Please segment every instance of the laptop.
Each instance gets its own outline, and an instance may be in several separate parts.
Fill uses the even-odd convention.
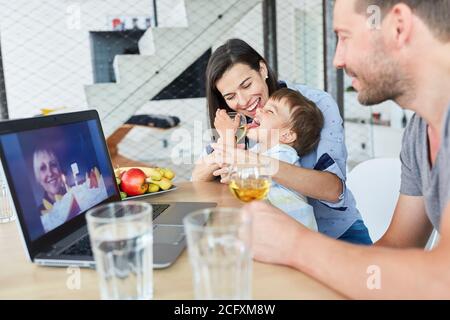
[[[0,157],[17,214],[17,220],[28,258],[36,264],[48,266],[64,266],[95,267],[85,216],[87,211],[96,206],[121,200],[109,154],[97,111],[89,110],[85,111],[41,117],[0,122]],[[164,268],[170,266],[185,248],[186,244],[182,220],[186,214],[195,210],[217,206],[216,203],[183,202],[165,203],[156,203],[151,196],[139,199],[153,205],[153,268]]]

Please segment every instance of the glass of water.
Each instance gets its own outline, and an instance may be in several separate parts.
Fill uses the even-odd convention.
[[[1,181],[0,182],[0,223],[6,223],[15,220],[15,215],[14,206],[10,198],[7,186]]]
[[[0,166],[0,223],[6,223],[15,220],[16,215],[15,214],[15,210],[14,205],[10,196],[9,190],[7,184],[6,178],[4,174],[3,168],[4,167]]]
[[[251,299],[252,285],[252,262],[251,239],[251,221],[249,216],[244,214],[240,209],[230,208],[212,208],[193,212],[184,218],[184,225],[187,238],[189,257],[193,272],[193,281],[195,298],[201,300],[221,299],[226,300],[234,300]]]
[[[89,235],[99,277],[101,298],[107,300],[137,299],[141,300],[153,298],[153,245],[152,222],[152,208],[150,204],[144,202],[128,201],[106,204],[90,210],[86,213]]]

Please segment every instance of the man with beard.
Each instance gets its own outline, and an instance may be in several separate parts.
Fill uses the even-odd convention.
[[[404,134],[401,156],[402,167],[400,195],[391,224],[385,235],[372,247],[358,246],[337,241],[310,231],[267,204],[257,202],[247,205],[244,210],[253,218],[253,242],[255,259],[264,262],[288,265],[306,273],[351,298],[450,298],[450,179],[450,116],[449,112],[450,94],[450,0],[405,0],[401,1],[361,0],[337,0],[334,11],[334,27],[339,39],[334,62],[337,68],[343,68],[352,78],[354,88],[359,92],[358,99],[362,104],[369,105],[392,99],[402,107],[416,112]],[[437,247],[431,251],[424,251],[424,247],[434,227],[440,231],[441,239]],[[378,8],[381,15],[380,25],[370,25],[372,8]]]

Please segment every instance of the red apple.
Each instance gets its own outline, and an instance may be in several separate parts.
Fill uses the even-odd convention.
[[[136,168],[133,168],[128,170],[122,175],[121,180],[120,189],[124,192],[129,196],[134,196],[144,194],[148,188],[148,184],[146,182],[146,176],[144,172],[140,169]]]

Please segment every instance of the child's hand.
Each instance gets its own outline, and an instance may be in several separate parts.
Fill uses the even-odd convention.
[[[218,132],[219,136],[224,139],[226,144],[235,144],[235,136],[240,124],[240,114],[236,114],[235,118],[231,119],[225,110],[219,109],[216,113],[214,124],[215,127]]]
[[[229,184],[229,175],[231,168],[231,166],[226,164],[222,164],[221,166],[220,164],[220,168],[214,171],[213,174],[215,177],[219,176],[221,177],[220,182],[224,184]]]

